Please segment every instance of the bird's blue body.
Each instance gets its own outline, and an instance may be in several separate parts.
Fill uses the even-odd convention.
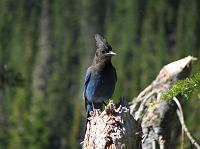
[[[115,70],[111,64],[107,64],[109,65],[106,65],[100,70],[94,66],[89,67],[86,74],[85,93],[85,97],[87,98],[87,102],[90,103],[93,103],[93,106],[97,108],[101,108],[104,100],[111,98],[115,88],[116,78],[116,74]],[[87,110],[88,111],[92,111],[92,107]],[[88,104],[90,105],[92,104]]]
[[[87,114],[95,108],[96,109],[102,109],[103,104],[104,100],[110,99],[113,94],[115,87],[115,85],[117,80],[116,71],[111,62],[111,57],[114,52],[109,52],[112,50],[110,45],[103,39],[101,38],[102,42],[103,41],[97,50],[96,53],[93,63],[87,70],[85,78],[84,91],[85,106],[87,113]],[[97,45],[98,43],[98,39],[96,39],[97,41]]]

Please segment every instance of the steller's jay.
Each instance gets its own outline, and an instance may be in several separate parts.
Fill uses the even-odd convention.
[[[110,44],[102,37],[98,34],[96,34],[95,37],[97,49],[92,64],[87,70],[85,78],[84,91],[83,95],[85,100],[85,106],[87,114],[87,118],[89,116],[89,112],[94,110],[93,109],[102,109],[104,101],[105,100],[111,98],[112,95],[114,91],[117,78],[116,71],[111,62],[111,57],[117,54],[113,52],[112,53],[112,48]]]

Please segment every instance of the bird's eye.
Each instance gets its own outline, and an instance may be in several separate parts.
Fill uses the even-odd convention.
[[[104,49],[102,52],[103,54],[107,52],[105,51]]]

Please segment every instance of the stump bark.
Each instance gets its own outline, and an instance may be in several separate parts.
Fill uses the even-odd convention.
[[[129,149],[134,148],[135,144],[134,145],[136,139],[134,139],[135,137],[134,129],[136,128],[136,124],[135,121],[130,113],[128,106],[127,106],[120,104],[118,108],[111,100],[108,105],[102,113],[100,110],[94,110],[96,111],[90,113],[91,115],[87,124],[87,129],[85,134],[85,138],[83,142],[83,148],[90,149],[116,149],[121,148],[119,149],[131,148]]]

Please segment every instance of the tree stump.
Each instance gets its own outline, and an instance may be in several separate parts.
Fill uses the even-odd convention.
[[[134,118],[130,115],[130,111],[128,107],[124,105],[120,104],[119,107],[116,107],[112,100],[111,100],[102,113],[100,110],[94,110],[96,111],[90,113],[91,115],[87,124],[87,127],[84,141],[82,142],[83,146],[83,148],[88,149],[119,149],[134,148],[135,144],[134,137],[135,139],[135,134],[134,129],[136,124]]]

